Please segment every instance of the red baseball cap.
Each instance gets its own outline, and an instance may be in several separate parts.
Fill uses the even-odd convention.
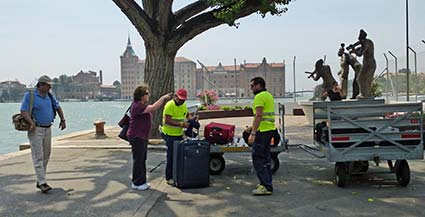
[[[176,92],[176,96],[181,100],[186,100],[187,98],[187,93],[186,89],[181,88],[182,89],[178,89]]]

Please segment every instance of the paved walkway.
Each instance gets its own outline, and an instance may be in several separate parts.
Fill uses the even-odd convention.
[[[149,191],[140,192],[129,189],[131,173],[131,155],[128,144],[115,138],[117,128],[109,128],[107,132],[109,139],[95,140],[92,131],[59,138],[55,140],[51,159],[48,170],[48,182],[55,188],[48,194],[41,194],[35,187],[35,178],[29,150],[7,155],[0,156],[0,216],[151,216],[285,216],[423,216],[425,199],[425,161],[410,161],[412,176],[411,184],[405,188],[397,186],[394,174],[368,175],[353,178],[352,183],[345,188],[338,188],[333,183],[333,165],[325,159],[317,159],[296,148],[291,148],[288,153],[280,154],[281,167],[273,178],[275,191],[271,197],[255,197],[249,194],[257,183],[249,153],[225,153],[226,168],[221,175],[211,177],[211,186],[207,188],[182,190],[168,186],[163,177],[165,167],[161,166],[147,175],[152,187]],[[286,116],[287,135],[291,144],[300,143],[311,143],[312,135],[304,117]],[[150,145],[147,163],[147,169],[152,168],[165,159],[163,145]],[[238,134],[253,118],[230,118],[218,120],[207,120],[228,123],[236,123]],[[376,167],[371,165],[371,171],[385,171],[386,167]]]

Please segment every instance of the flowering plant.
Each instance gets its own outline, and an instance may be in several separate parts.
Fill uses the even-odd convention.
[[[204,90],[197,94],[197,97],[199,97],[200,101],[202,104],[203,105],[209,107],[207,106],[215,105],[215,104],[218,100],[219,99],[216,92],[213,90]]]

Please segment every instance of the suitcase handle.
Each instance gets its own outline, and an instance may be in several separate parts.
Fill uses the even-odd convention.
[[[209,133],[209,135],[210,137],[215,136],[215,137],[224,135],[220,132],[212,131]]]
[[[212,127],[211,130],[216,131],[222,131],[222,128],[218,127]]]

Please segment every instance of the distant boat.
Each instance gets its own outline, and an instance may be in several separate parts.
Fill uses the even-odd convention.
[[[70,98],[67,98],[63,99],[63,102],[79,102],[86,101],[88,100],[80,99]]]

